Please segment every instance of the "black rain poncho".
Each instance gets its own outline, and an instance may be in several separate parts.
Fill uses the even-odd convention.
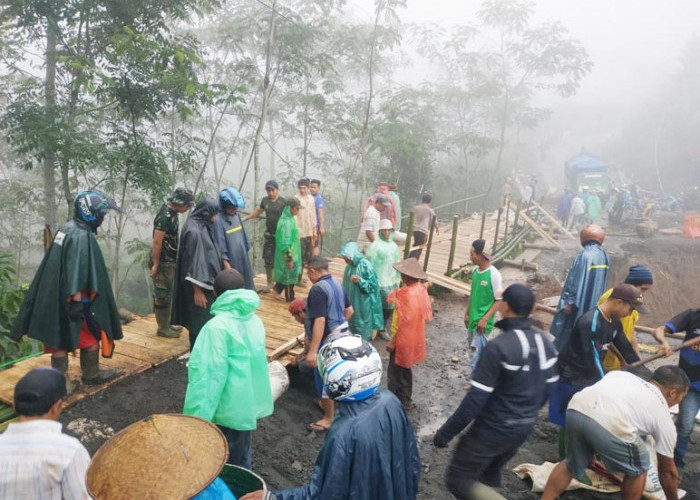
[[[412,425],[398,399],[389,391],[380,391],[364,401],[348,403],[336,401],[336,416],[317,459],[309,484],[301,487],[273,492],[277,500],[412,500],[417,496],[421,466]]]
[[[218,203],[213,199],[208,197],[201,200],[185,223],[181,232],[180,243],[178,252],[173,293],[173,299],[171,323],[184,326],[195,336],[206,321],[210,318],[209,309],[213,300],[213,284],[217,274],[223,269],[220,255],[213,239],[211,217],[218,212]],[[197,284],[208,298],[208,307],[204,309],[194,305],[194,292],[191,284]]]
[[[19,338],[25,334],[55,349],[75,350],[78,344],[83,320],[71,321],[68,315],[68,299],[80,291],[89,291],[92,298],[89,308],[91,316],[110,339],[117,340],[123,337],[118,312],[104,259],[93,230],[85,223],[73,219],[59,229],[34,278],[12,330],[12,338]]]

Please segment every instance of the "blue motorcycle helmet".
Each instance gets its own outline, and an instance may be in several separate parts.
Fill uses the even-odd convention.
[[[245,206],[245,202],[243,197],[238,190],[232,187],[225,187],[219,194],[219,202],[221,210],[224,211],[228,207],[233,207],[239,209],[243,209]]]
[[[88,225],[94,232],[102,224],[104,217],[109,210],[114,210],[121,212],[115,201],[100,190],[87,190],[79,193],[74,200],[74,219]]]

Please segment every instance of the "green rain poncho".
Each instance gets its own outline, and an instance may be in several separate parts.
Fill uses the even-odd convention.
[[[302,271],[301,262],[301,250],[298,229],[295,221],[288,205],[283,210],[278,222],[276,232],[276,243],[274,265],[274,281],[283,285],[292,285],[296,284]],[[295,265],[290,270],[287,266],[287,262],[291,259]]]
[[[590,221],[595,222],[598,218],[602,209],[601,201],[596,193],[592,193],[586,201],[587,215]]]
[[[362,255],[356,242],[348,242],[342,247],[340,255],[349,258],[353,263],[346,266],[343,278],[343,286],[355,311],[349,322],[349,328],[353,333],[361,335],[366,341],[371,339],[373,329],[383,329],[384,323],[378,277],[371,262]],[[360,276],[359,282],[354,284],[351,280],[352,275]]]
[[[387,298],[389,293],[394,289],[398,288],[400,283],[400,274],[394,269],[393,264],[400,261],[400,252],[398,247],[393,240],[393,231],[391,232],[388,240],[383,239],[380,231],[379,236],[369,247],[365,252],[365,256],[372,264],[376,272],[378,278],[383,309],[389,310],[394,308],[393,304],[387,304]]]
[[[235,430],[244,431],[256,429],[257,419],[272,414],[273,406],[265,347],[265,331],[262,321],[254,312],[259,307],[260,299],[256,292],[247,289],[225,291],[211,306],[211,313],[214,317],[201,330],[190,356],[188,368],[188,382],[183,412]]]

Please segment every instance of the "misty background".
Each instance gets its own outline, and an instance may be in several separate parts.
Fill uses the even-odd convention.
[[[294,195],[299,177],[320,178],[327,205],[325,255],[333,255],[344,241],[357,236],[361,205],[379,181],[397,182],[405,213],[420,200],[420,193],[431,192],[440,217],[497,209],[501,186],[508,175],[523,185],[536,176],[539,195],[553,203],[565,187],[563,162],[584,150],[608,164],[619,187],[633,184],[650,197],[670,195],[693,201],[700,181],[700,37],[697,26],[700,5],[697,1],[499,0],[457,2],[446,0],[236,0],[174,0],[166,4],[154,1],[118,0],[45,3],[33,0],[10,0],[2,14],[0,125],[5,140],[0,143],[0,245],[5,289],[13,289],[30,280],[42,257],[44,227],[53,231],[69,217],[69,201],[81,190],[95,187],[106,191],[124,207],[124,214],[110,214],[98,233],[120,304],[140,314],[151,311],[149,284],[146,271],[153,217],[174,187],[183,186],[213,197],[225,186],[238,187],[246,198],[246,213],[261,201],[265,180],[277,178],[284,196]],[[259,269],[261,222],[248,222],[245,228],[256,243],[250,255]],[[488,195],[468,204],[456,201],[482,194]]]

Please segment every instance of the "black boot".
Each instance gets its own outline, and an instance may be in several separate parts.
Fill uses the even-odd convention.
[[[82,373],[82,382],[87,385],[98,385],[115,378],[118,374],[117,370],[111,369],[99,370],[99,350],[88,351],[81,348],[80,353],[80,362]]]
[[[51,367],[60,371],[64,374],[66,381],[66,391],[67,395],[71,394],[78,386],[78,382],[69,378],[67,373],[69,361],[67,356],[61,357],[53,357],[52,355],[51,360]]]

